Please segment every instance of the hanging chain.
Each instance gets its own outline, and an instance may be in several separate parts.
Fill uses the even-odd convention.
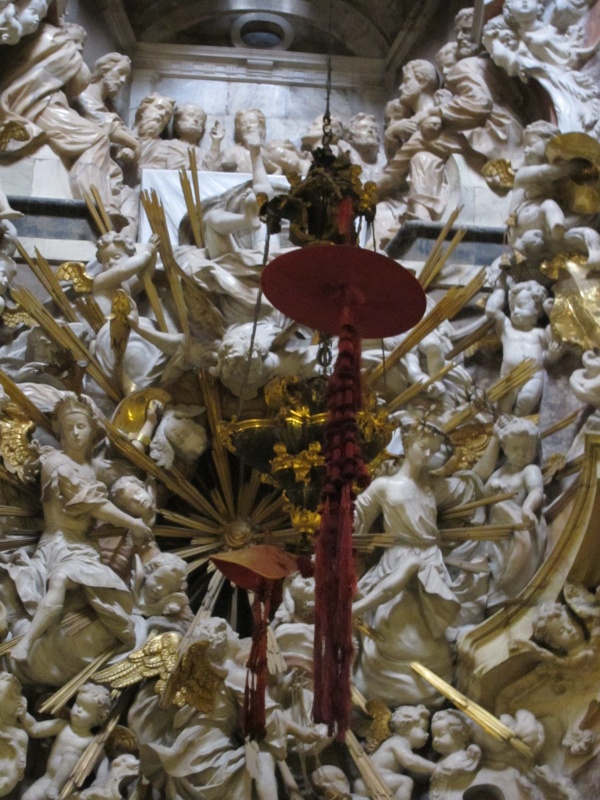
[[[320,333],[317,357],[317,363],[320,368],[320,372],[321,376],[326,377],[329,375],[330,369],[333,359],[332,340],[331,336],[325,333]]]
[[[332,83],[332,61],[333,39],[332,14],[333,14],[333,0],[330,0],[329,7],[328,34],[327,78],[326,81],[326,103],[325,112],[323,116],[323,129],[322,146],[329,149],[333,136],[331,121],[330,103]]]

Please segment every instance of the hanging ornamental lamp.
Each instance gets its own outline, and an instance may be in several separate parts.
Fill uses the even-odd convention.
[[[315,545],[314,721],[328,724],[329,731],[342,741],[350,723],[350,679],[353,656],[352,633],[352,601],[356,584],[352,547],[354,487],[367,485],[368,479],[358,440],[357,415],[362,406],[360,371],[361,361],[361,337],[382,338],[397,335],[413,327],[425,313],[425,294],[415,276],[385,255],[358,247],[357,220],[373,221],[375,208],[375,185],[360,183],[360,167],[352,164],[347,153],[336,156],[330,148],[331,122],[328,109],[324,117],[323,146],[313,151],[313,163],[305,179],[293,180],[289,195],[276,197],[261,209],[272,231],[277,230],[277,218],[290,220],[290,239],[301,248],[275,258],[262,272],[262,291],[273,306],[295,321],[339,339],[337,360],[329,380],[327,395],[328,417],[325,429],[325,480],[321,495],[321,522]]]

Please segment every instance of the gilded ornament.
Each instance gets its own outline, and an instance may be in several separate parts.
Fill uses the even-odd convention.
[[[180,707],[189,704],[202,713],[210,713],[214,710],[216,696],[227,674],[227,670],[218,668],[212,664],[208,656],[209,641],[201,641],[190,646],[183,655],[173,677],[174,690],[173,703]]]
[[[559,186],[560,193],[565,204],[570,211],[577,214],[592,214],[600,212],[600,143],[594,138],[584,133],[573,132],[560,134],[547,143],[545,154],[551,164],[560,161],[576,162],[579,167],[577,173],[570,178],[564,180]]]
[[[38,323],[36,321],[22,305],[17,304],[13,306],[6,306],[2,314],[2,323],[8,328],[12,330],[22,325],[24,325],[30,328],[36,327]]]
[[[31,437],[36,427],[35,423],[28,417],[24,413],[18,406],[10,402],[0,415],[0,452],[5,466],[11,473],[15,474],[23,481],[29,480],[31,476],[27,475],[27,466],[31,463],[33,456],[31,441]]]
[[[10,119],[0,126],[0,153],[6,150],[10,141],[12,140],[24,142],[29,139],[29,135],[24,124],[19,121]]]
[[[79,293],[86,294],[91,294],[93,286],[93,278],[85,272],[85,264],[81,262],[65,262],[58,267],[56,274],[57,280],[72,283],[74,290]]]
[[[505,194],[514,187],[515,173],[509,160],[502,158],[488,160],[481,169],[481,174],[490,188],[494,191],[500,194]],[[506,225],[511,225],[508,221]]]
[[[112,424],[131,439],[136,439],[145,422],[149,405],[157,402],[165,406],[172,401],[171,395],[166,391],[158,388],[147,388],[130,394],[120,402],[113,416]]]
[[[123,660],[95,674],[95,680],[100,683],[106,683],[116,689],[122,689],[140,682],[145,679],[159,678],[154,689],[157,694],[161,694],[165,687],[167,682],[177,663],[178,651],[182,638],[181,634],[174,632],[169,632],[151,636],[142,647],[133,651]]]
[[[380,699],[372,699],[366,702],[366,709],[371,718],[371,720],[365,732],[365,749],[367,753],[372,753],[376,751],[383,742],[390,738],[392,734],[389,725],[392,715],[392,713],[386,705]]]
[[[289,454],[285,444],[279,442],[273,446],[276,455],[271,461],[271,466],[272,474],[283,470],[292,469],[294,472],[296,482],[308,483],[311,479],[310,474],[311,469],[315,467],[323,466],[325,462],[324,456],[321,455],[321,444],[318,442],[310,442],[308,448],[297,454]]]
[[[315,511],[297,506],[291,503],[288,503],[282,507],[285,512],[289,513],[292,524],[295,530],[302,534],[314,535],[319,530],[321,519],[321,515]]]

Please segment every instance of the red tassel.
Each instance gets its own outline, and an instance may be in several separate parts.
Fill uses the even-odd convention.
[[[338,207],[337,219],[338,229],[339,233],[345,237],[347,244],[354,244],[355,233],[354,228],[354,224],[355,214],[352,196],[346,196],[341,201]]]
[[[328,724],[330,734],[336,733],[338,740],[342,740],[349,726],[351,702],[350,681],[353,656],[352,633],[352,601],[356,584],[352,545],[354,481],[365,482],[366,474],[359,447],[356,414],[361,406],[360,367],[360,341],[356,330],[351,325],[343,325],[340,333],[338,358],[329,384],[328,401],[330,414],[326,432],[326,475],[322,498],[322,519],[315,550],[315,603],[314,696],[313,719]]]
[[[266,733],[266,717],[265,706],[267,663],[267,632],[269,620],[273,582],[267,580],[264,592],[255,593],[252,609],[253,622],[252,643],[247,665],[247,670],[243,711],[242,728],[244,735],[258,741],[262,740]]]

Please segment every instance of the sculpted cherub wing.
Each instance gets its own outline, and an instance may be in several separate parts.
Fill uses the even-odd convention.
[[[447,477],[460,470],[470,469],[476,463],[483,453],[491,437],[493,425],[478,423],[461,427],[450,434],[449,438],[454,450],[452,456],[440,470],[436,470],[433,474],[438,476]]]
[[[184,294],[186,306],[190,321],[201,327],[205,333],[216,338],[222,337],[225,329],[224,320],[223,316],[211,300],[206,292],[194,282],[188,278],[184,283]]]
[[[481,170],[482,175],[491,189],[501,194],[508,192],[514,185],[515,173],[509,160],[500,158],[490,160],[485,163]]]
[[[211,663],[208,657],[209,642],[203,641],[190,645],[182,657],[172,680],[174,688],[173,701],[177,706],[191,705],[201,712],[209,713],[214,709],[215,701],[218,691],[227,673],[224,669],[220,670]]]
[[[30,328],[36,327],[37,323],[25,308],[19,304],[10,307],[6,306],[2,315],[2,323],[11,330],[16,328],[21,325],[24,325]]]
[[[382,743],[392,736],[389,725],[392,715],[392,713],[386,705],[379,699],[371,699],[366,704],[366,709],[371,718],[365,725],[363,732],[366,741],[364,746],[367,753],[372,753],[376,751]]]
[[[34,423],[18,409],[10,403],[0,416],[0,454],[7,469],[18,476],[23,481],[31,480],[31,476],[26,474],[27,465],[34,459],[31,447],[31,437],[36,427]]]
[[[124,753],[128,753],[136,755],[139,753],[139,745],[137,737],[133,730],[123,725],[117,725],[109,736],[106,743],[105,750],[109,758],[113,759]]]
[[[161,692],[176,664],[179,646],[182,638],[180,634],[173,632],[168,632],[150,637],[142,647],[132,652],[123,660],[95,674],[95,681],[102,683],[107,683],[113,688],[121,689],[139,682],[144,679],[159,677],[156,687],[157,694]]]
[[[9,120],[0,126],[0,151],[4,151],[11,140],[22,141],[27,141],[29,137],[27,130],[23,124],[17,120]]]
[[[59,266],[56,272],[56,276],[58,280],[71,282],[75,291],[79,293],[88,294],[92,293],[93,282],[93,278],[86,273],[84,262],[74,262],[70,261],[64,263]]]

